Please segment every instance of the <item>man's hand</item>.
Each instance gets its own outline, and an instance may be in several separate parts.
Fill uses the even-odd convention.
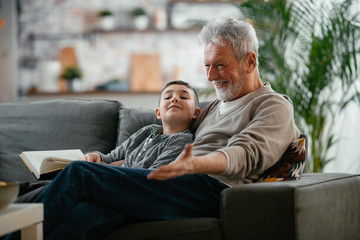
[[[94,152],[95,153],[89,153],[83,156],[82,160],[90,162],[102,163],[101,158],[99,154]]]
[[[196,173],[196,169],[195,162],[196,157],[192,155],[192,149],[193,145],[191,144],[187,144],[182,152],[175,161],[169,164],[170,165],[162,166],[158,167],[155,171],[150,173],[147,177],[148,179],[165,180],[172,178],[174,178],[187,174],[191,174]]]

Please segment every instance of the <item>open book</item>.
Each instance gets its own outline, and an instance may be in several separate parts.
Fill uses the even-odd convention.
[[[35,175],[37,179],[40,179],[41,175],[47,174],[53,172],[57,172],[64,168],[67,165],[73,161],[81,160],[84,155],[80,149],[73,149],[69,150],[64,150],[42,151],[25,151],[20,154],[20,156],[31,172]]]

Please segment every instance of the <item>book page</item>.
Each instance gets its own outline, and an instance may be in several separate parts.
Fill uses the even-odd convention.
[[[22,153],[25,158],[26,161],[30,166],[33,170],[39,171],[43,158],[43,154],[40,153],[42,152],[34,152],[30,154],[27,154],[27,152],[24,152]]]
[[[27,156],[29,160],[33,162],[36,166],[40,166],[43,159],[51,157],[64,159],[75,160],[79,160],[83,157],[83,153],[78,149],[74,149],[76,150],[63,150],[43,151],[32,151],[22,152]]]
[[[77,149],[73,150],[64,150],[46,151],[39,151],[40,153],[43,152],[43,159],[48,158],[56,158],[66,160],[81,160],[83,156],[83,154],[80,149]]]
[[[20,155],[22,155],[24,159],[34,171],[35,176],[39,178],[41,166],[44,164],[44,161],[49,160],[60,160],[68,162],[71,161],[77,160],[81,160],[83,156],[83,154],[80,149],[73,149],[69,150],[63,150],[41,151],[25,151]]]

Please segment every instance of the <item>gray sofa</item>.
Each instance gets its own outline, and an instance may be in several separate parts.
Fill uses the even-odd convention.
[[[305,173],[299,181],[290,181],[248,184],[227,189],[222,192],[219,219],[211,218],[182,219],[178,220],[146,222],[124,226],[114,231],[107,239],[272,239],[294,239],[298,240],[307,239],[352,239],[360,239],[360,175],[333,173]],[[17,155],[26,150],[46,150],[79,148],[84,152],[95,151],[108,152],[123,141],[131,134],[144,125],[157,121],[152,110],[127,108],[115,101],[101,100],[58,100],[29,103],[0,104],[0,181],[27,181],[35,183],[37,181]]]

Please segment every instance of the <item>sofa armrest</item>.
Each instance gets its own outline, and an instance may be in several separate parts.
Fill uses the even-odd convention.
[[[280,235],[287,236],[294,232],[293,225],[294,218],[293,193],[294,189],[288,186],[280,185],[273,183],[259,183],[257,184],[251,184],[230,188],[223,191],[221,208],[221,218],[225,239],[276,239],[281,239]],[[292,239],[285,236],[283,239]]]
[[[355,239],[356,236],[360,236],[360,191],[360,175],[340,174],[311,173],[305,175],[298,181],[292,181],[265,183],[248,184],[225,189],[222,194],[221,213],[221,221],[225,239],[313,239]]]

